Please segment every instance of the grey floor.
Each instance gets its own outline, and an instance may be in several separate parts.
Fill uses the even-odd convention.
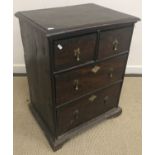
[[[120,100],[120,105],[123,109],[123,113],[118,117],[101,123],[85,132],[80,134],[73,138],[64,145],[62,149],[54,153],[51,149],[44,135],[32,116],[28,108],[28,101],[29,97],[27,79],[26,77],[14,77],[14,155],[53,155],[51,154],[60,155],[141,155],[141,122],[141,87],[141,77],[126,77],[124,82]]]

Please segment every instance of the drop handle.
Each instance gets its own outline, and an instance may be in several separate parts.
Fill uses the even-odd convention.
[[[105,96],[103,102],[106,103],[107,103],[107,102],[109,98],[109,96]]]
[[[78,48],[74,50],[74,55],[76,59],[76,61],[80,61],[80,48]]]
[[[79,110],[78,109],[74,111],[73,114],[74,120],[77,120],[79,117]]]
[[[114,69],[112,68],[110,68],[109,71],[109,77],[110,79],[113,78],[113,73]]]
[[[79,80],[74,80],[74,88],[77,92],[79,89]]]
[[[109,73],[109,77],[112,78],[113,78],[113,73],[111,73],[113,72]]]
[[[117,39],[116,38],[113,42],[113,49],[114,51],[118,51],[118,47],[119,43]]]
[[[77,108],[74,112],[73,110],[72,117],[72,118],[70,122],[71,125],[75,123],[77,119],[78,121],[79,117],[79,110]]]

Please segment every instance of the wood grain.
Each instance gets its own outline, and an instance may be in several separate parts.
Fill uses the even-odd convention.
[[[119,29],[115,29],[107,31],[102,31],[100,34],[99,51],[98,58],[101,60],[106,58],[107,57],[108,57],[119,54],[122,52],[129,51],[129,48],[132,34],[133,28],[133,26],[129,27],[127,27]],[[117,49],[115,52],[114,47],[114,42],[117,41],[118,41]]]
[[[69,105],[58,109],[58,113],[57,111],[58,117],[58,133],[60,134],[65,132],[79,125],[80,124],[85,122],[115,107],[117,107],[118,103],[119,94],[121,86],[121,84],[119,83],[101,91],[94,93],[91,95],[85,97]],[[97,97],[93,100],[95,101],[90,101],[90,99],[92,96],[96,96]]]
[[[123,55],[116,58],[114,58],[98,64],[80,68],[69,72],[58,75],[55,76],[56,82],[56,101],[57,105],[62,104],[68,101],[78,97],[84,94],[92,91],[96,89],[101,88],[112,83],[122,79],[124,72],[125,66],[127,59],[127,55]],[[92,70],[95,66],[99,66],[100,68],[98,72],[96,73],[95,74]],[[78,86],[78,90],[75,90],[75,86],[74,81],[77,80],[79,81]],[[110,77],[110,74],[112,74],[112,77]]]
[[[54,42],[54,52],[55,58],[54,56],[55,64],[55,70],[58,70],[63,69],[69,67],[75,66],[80,64],[85,63],[94,59],[94,55],[96,43],[97,34],[94,33],[94,34],[85,35],[80,37],[73,37],[69,39],[68,38],[59,40]],[[77,61],[75,54],[75,50],[78,50],[79,48],[79,61]],[[62,46],[62,49],[59,49],[57,45]]]

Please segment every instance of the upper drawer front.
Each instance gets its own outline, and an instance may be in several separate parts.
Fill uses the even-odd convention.
[[[95,51],[95,49],[97,34],[95,33],[92,34],[78,37],[71,38],[69,39],[65,39],[59,40],[54,42],[54,46],[55,64],[55,70],[58,70],[84,63],[85,63],[89,61],[93,60]]]
[[[99,59],[105,59],[107,57],[113,56],[122,52],[128,51],[129,49],[131,39],[132,35],[133,27],[128,27],[124,28],[112,30],[101,32],[100,36],[99,49]]]
[[[127,55],[123,55],[116,58],[113,58],[104,62],[97,64],[96,66],[92,65],[90,66],[80,68],[82,69],[77,69],[69,72],[58,75],[56,75],[56,101],[57,105],[61,104],[68,101],[85,94],[96,89],[101,88],[110,84],[118,80],[121,80],[123,76],[124,71],[127,58]]]
[[[117,106],[118,102],[119,95],[121,86],[121,83],[114,85],[99,92],[97,92],[91,95],[89,95],[73,103],[63,107],[59,108],[57,113],[58,115],[58,130],[59,134],[63,133],[68,130],[77,126],[82,123],[91,119],[109,110],[112,108]]]

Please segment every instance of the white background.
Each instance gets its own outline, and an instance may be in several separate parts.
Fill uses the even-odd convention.
[[[20,0],[14,0],[14,13],[18,11],[29,10],[44,8],[56,7],[72,5],[76,4],[89,3],[94,3],[108,7],[112,9],[133,15],[138,17],[141,18],[141,0],[54,0],[56,1],[50,0],[24,0],[26,1]],[[129,73],[141,73],[141,68],[142,70],[141,63],[141,53],[142,49],[141,48],[141,22],[139,22],[135,25],[135,29],[133,35],[130,53],[126,72]],[[23,53],[23,48],[21,40],[19,25],[18,19],[15,17],[13,18],[14,26],[14,30],[13,28],[14,36],[14,44],[13,63],[13,67],[14,73],[25,73],[25,67]]]
[[[0,59],[0,155],[13,155],[13,115],[13,80],[12,76],[13,70],[13,60],[12,62],[13,56],[13,22],[12,15],[13,17],[13,12],[12,8],[13,4],[12,0],[6,0],[4,1],[0,1]],[[155,31],[155,22],[154,18],[155,12],[154,6],[154,1],[148,1],[143,2],[143,43],[142,41],[143,49],[143,88],[143,92],[142,96],[143,96],[142,102],[143,108],[143,121],[142,125],[143,125],[142,131],[143,135],[143,155],[155,155],[155,141],[154,143],[155,137],[155,99],[155,70],[154,68],[155,64],[154,39]],[[112,0],[116,4],[118,0]],[[132,0],[132,6],[134,3]]]

